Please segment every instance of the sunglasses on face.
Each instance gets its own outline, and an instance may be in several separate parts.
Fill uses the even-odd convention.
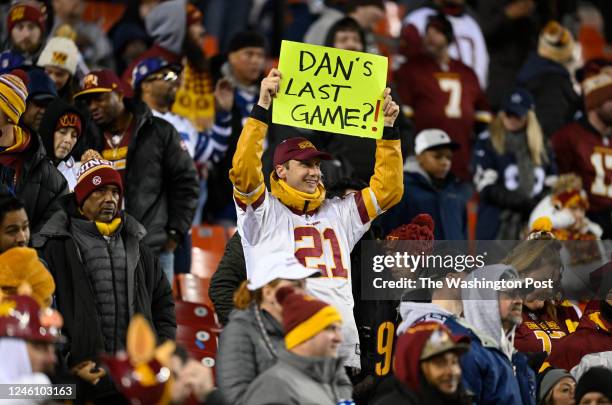
[[[150,77],[147,81],[151,81],[160,80],[168,82],[172,82],[177,80],[178,76],[176,72],[172,71],[169,71],[164,74],[160,74],[156,75]]]

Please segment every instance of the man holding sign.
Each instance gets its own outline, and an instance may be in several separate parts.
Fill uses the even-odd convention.
[[[335,306],[342,313],[344,341],[340,351],[347,367],[360,368],[359,341],[353,313],[354,303],[351,290],[350,251],[369,227],[372,220],[399,201],[403,193],[402,158],[398,131],[393,126],[400,108],[390,97],[390,89],[384,89],[381,111],[384,123],[383,139],[377,140],[375,173],[370,180],[370,186],[343,198],[325,199],[325,188],[321,180],[320,161],[331,156],[318,150],[305,138],[291,138],[278,145],[274,153],[274,170],[270,176],[271,192],[266,189],[261,161],[264,140],[268,126],[268,110],[281,85],[281,73],[274,68],[262,82],[259,101],[254,108],[240,136],[230,173],[238,215],[238,231],[242,239],[248,278],[256,271],[267,271],[266,256],[275,251],[291,251],[304,266],[320,269],[324,277],[308,280],[307,287],[310,294]]]

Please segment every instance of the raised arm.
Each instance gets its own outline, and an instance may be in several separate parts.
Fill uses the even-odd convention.
[[[383,110],[385,126],[382,139],[377,140],[376,157],[374,173],[370,180],[369,187],[361,191],[360,195],[367,211],[368,222],[399,202],[403,194],[403,160],[401,150],[401,143],[398,129],[393,127],[399,112],[399,106],[392,100],[389,87],[384,92]],[[362,221],[366,219],[364,215]]]
[[[260,96],[258,103],[253,109],[240,135],[232,162],[232,167],[230,171],[230,179],[234,186],[234,195],[238,202],[249,206],[259,199],[264,192],[265,188],[261,159],[263,152],[263,145],[268,126],[268,110],[280,84],[281,75],[278,70],[272,69],[268,75],[261,83]]]

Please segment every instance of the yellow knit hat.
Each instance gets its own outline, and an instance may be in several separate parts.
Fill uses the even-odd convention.
[[[28,93],[26,86],[21,78],[13,74],[4,74],[0,76],[0,108],[12,123],[17,124],[19,119],[26,109],[26,100]]]
[[[550,21],[541,32],[539,37],[538,50],[539,55],[557,62],[561,64],[566,64],[572,60],[575,43],[571,32],[557,22],[555,21]]]
[[[0,254],[0,289],[10,295],[26,293],[36,300],[41,307],[45,308],[51,304],[51,297],[55,289],[55,284],[52,276],[40,260],[35,249],[20,247],[14,247]],[[28,291],[17,291],[24,287]]]

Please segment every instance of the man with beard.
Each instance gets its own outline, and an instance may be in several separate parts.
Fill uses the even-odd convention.
[[[612,235],[612,166],[609,162],[612,151],[610,144],[610,137],[612,133],[612,75],[603,71],[584,80],[582,84],[585,108],[585,115],[562,128],[552,136],[551,140],[555,155],[560,157],[557,161],[560,174],[567,173],[575,173],[582,178],[584,188],[587,192],[590,206],[587,214],[589,218],[600,225],[603,230],[602,239],[609,239]]]
[[[10,49],[5,51],[0,54],[0,60],[20,60],[22,65],[34,65],[41,50],[45,37],[45,32],[46,14],[43,6],[36,1],[28,0],[15,3],[9,11],[6,23],[10,42]],[[9,58],[12,53],[13,57]]]
[[[123,84],[111,70],[98,70],[85,76],[81,91],[74,96],[85,103],[94,122],[93,128],[98,134],[93,134],[87,142],[89,147],[99,151],[105,159],[110,161],[121,176],[125,187],[123,207],[148,230],[144,241],[160,258],[161,266],[171,282],[173,275],[173,252],[190,229],[198,198],[198,183],[194,164],[174,127],[165,120],[153,116],[148,107],[139,101],[125,98]]]
[[[33,243],[47,264],[56,284],[55,298],[57,307],[65,319],[63,334],[68,341],[63,353],[67,364],[75,374],[93,385],[77,395],[91,395],[97,399],[106,398],[102,403],[111,403],[110,395],[117,395],[116,390],[104,370],[96,366],[97,355],[101,352],[113,353],[125,349],[128,324],[134,314],[140,313],[151,323],[159,340],[174,339],[176,330],[174,304],[170,286],[153,254],[142,241],[146,231],[140,223],[120,208],[124,190],[120,174],[95,151],[87,151],[83,157],[75,192],[62,199],[62,209],[55,214],[35,237]]]

